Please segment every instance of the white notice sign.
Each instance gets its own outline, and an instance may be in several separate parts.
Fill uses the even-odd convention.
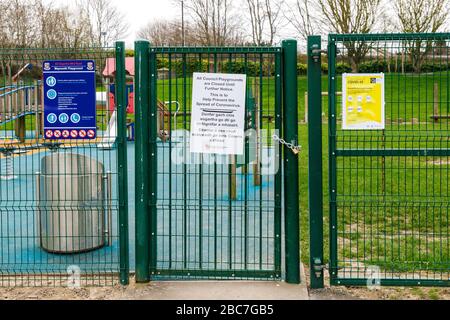
[[[190,149],[191,153],[221,154],[228,155],[242,155],[244,152],[244,136],[246,81],[246,75],[237,74],[193,73],[192,111],[191,124]]]

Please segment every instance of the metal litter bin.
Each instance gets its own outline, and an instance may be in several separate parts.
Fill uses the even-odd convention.
[[[111,173],[105,173],[103,164],[86,156],[72,153],[55,153],[41,158],[41,172],[37,172],[38,224],[40,239],[40,245],[44,250],[54,253],[76,253],[90,251],[102,247],[111,242]]]

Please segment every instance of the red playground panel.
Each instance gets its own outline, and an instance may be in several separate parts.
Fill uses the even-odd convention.
[[[129,83],[131,84],[127,84],[126,89],[128,98],[127,109],[127,113],[130,114],[134,114],[134,88],[133,84]],[[112,113],[115,109],[115,85],[111,84],[108,96],[109,100],[109,109]]]

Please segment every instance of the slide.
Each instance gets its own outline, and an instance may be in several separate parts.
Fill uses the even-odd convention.
[[[98,148],[103,149],[112,149],[116,141],[117,135],[117,113],[118,112],[114,111],[111,117],[106,131],[102,139],[102,142],[98,144]]]

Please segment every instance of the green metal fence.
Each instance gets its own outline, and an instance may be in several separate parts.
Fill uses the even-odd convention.
[[[282,189],[283,185],[281,148],[274,135],[281,137],[282,125],[282,75],[283,51],[282,47],[268,48],[162,48],[150,47],[148,42],[140,41],[136,44],[136,252],[136,278],[139,283],[154,279],[278,279],[282,277]],[[247,74],[245,116],[246,130],[253,130],[245,141],[245,151],[243,156],[228,156],[191,154],[189,150],[189,132],[191,124],[192,79],[194,72]],[[290,238],[288,246],[291,282],[299,282],[298,243]],[[290,214],[285,215],[292,221],[291,228],[298,225],[298,196],[294,204],[289,204]],[[295,73],[296,41],[288,45],[295,49],[289,53]],[[295,95],[290,95],[291,106],[296,106]],[[290,171],[297,162],[293,161],[287,166]],[[296,124],[288,129],[296,132]],[[292,117],[296,120],[296,108]],[[296,83],[294,75],[292,86]],[[298,238],[298,228],[295,232]]]
[[[116,48],[52,49],[33,49],[22,48],[0,49],[0,280],[0,286],[59,286],[108,285],[120,282],[124,284],[128,283],[127,180],[125,134],[125,49],[123,43],[118,43]],[[47,60],[76,60],[81,59],[95,60],[96,92],[97,92],[96,114],[98,134],[95,140],[46,139],[43,134],[43,85],[42,80],[43,62]],[[109,83],[116,83],[115,106],[110,105]],[[117,112],[118,137],[107,129]]]
[[[450,261],[449,256],[449,220],[450,112],[449,80],[450,70],[450,34],[398,34],[330,35],[328,39],[329,80],[329,185],[330,207],[330,271],[331,283],[335,285],[364,285],[379,278],[382,285],[424,285],[449,286]],[[386,130],[342,130],[341,86],[343,72],[373,73],[382,71],[385,76],[385,108]]]

